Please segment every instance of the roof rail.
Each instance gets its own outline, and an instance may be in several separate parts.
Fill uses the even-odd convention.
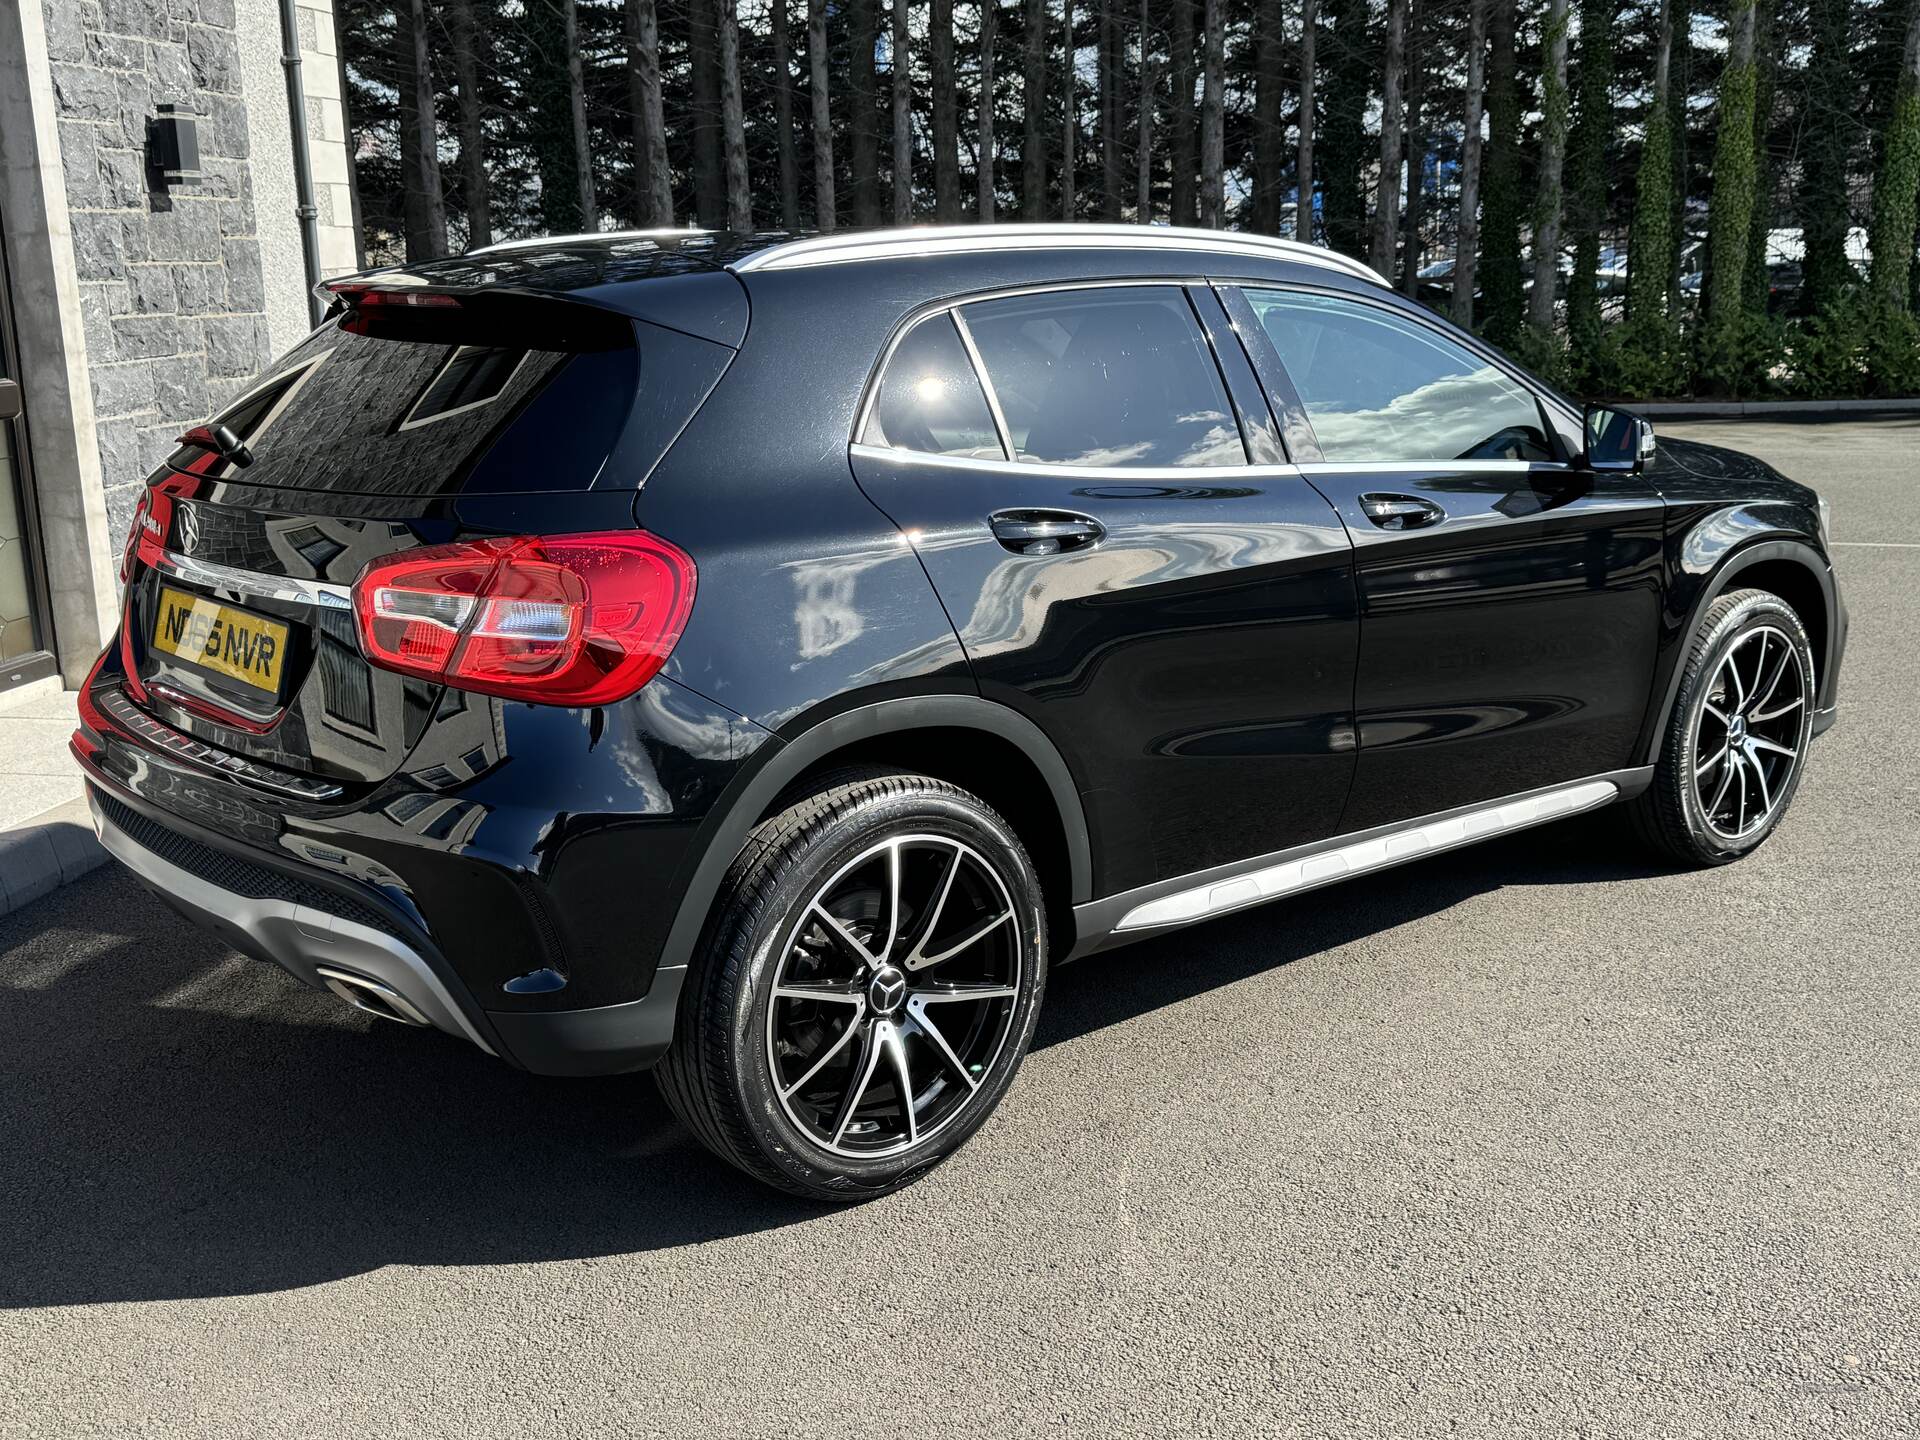
[[[1322,247],[1276,237],[1241,232],[1148,225],[1054,223],[912,227],[822,235],[774,244],[729,266],[738,273],[784,270],[869,260],[964,253],[1060,248],[1166,250],[1284,259],[1340,271],[1384,286],[1387,282],[1368,265]]]
[[[684,239],[716,233],[692,227],[678,228],[630,229],[533,236],[495,242],[463,253],[467,255],[481,255],[516,249],[590,241]]]

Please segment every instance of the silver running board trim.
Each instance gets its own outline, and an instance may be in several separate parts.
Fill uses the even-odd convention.
[[[495,1053],[465,1016],[449,991],[422,957],[396,937],[316,909],[283,900],[251,897],[214,885],[139,844],[105,817],[92,784],[87,794],[96,830],[104,848],[185,917],[249,954],[276,963],[306,985],[339,993],[329,976],[342,972],[365,985],[395,993],[425,1024],[468,1040],[489,1054]]]
[[[1439,818],[1412,822],[1403,828],[1219,881],[1204,884],[1141,904],[1128,911],[1114,928],[1121,932],[1184,924],[1320,886],[1605,805],[1620,796],[1620,786],[1613,780],[1595,779]]]

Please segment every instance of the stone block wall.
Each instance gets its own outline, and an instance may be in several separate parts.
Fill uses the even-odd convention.
[[[233,399],[272,358],[250,162],[251,135],[233,0],[44,0],[47,42],[110,533],[124,535],[139,483],[169,453],[178,434]],[[146,122],[166,102],[198,116],[201,177],[163,188],[147,173]]]

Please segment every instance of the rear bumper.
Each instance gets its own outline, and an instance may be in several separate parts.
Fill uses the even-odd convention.
[[[110,816],[97,785],[88,785],[88,801],[102,846],[175,911],[249,955],[275,963],[312,988],[331,988],[322,969],[370,980],[402,998],[411,1011],[441,1031],[466,1038],[489,1054],[498,1053],[424,955],[395,935],[290,898],[253,896],[221,886],[173,862],[138,841]]]
[[[533,1073],[572,1076],[621,1073],[648,1068],[664,1054],[672,1039],[683,967],[660,969],[648,994],[637,1001],[594,1008],[521,1013],[484,1011],[453,969],[433,947],[344,893],[332,900],[331,881],[289,875],[283,863],[240,853],[230,844],[149,808],[87,766],[93,822],[104,848],[176,912],[248,955],[274,963],[305,985],[330,991],[377,1015],[431,1026]],[[236,886],[219,880],[234,867],[247,878]]]

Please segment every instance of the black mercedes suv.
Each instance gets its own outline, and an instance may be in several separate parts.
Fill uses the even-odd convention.
[[[657,233],[536,241],[329,283],[325,323],[152,476],[127,540],[123,624],[86,685],[74,744],[105,846],[191,920],[374,1015],[442,1030],[539,1074],[657,1071],[672,1107],[714,1151],[763,1181],[824,1200],[860,1199],[899,1187],[963,1143],[1005,1095],[1033,1032],[1049,965],[1618,800],[1648,843],[1690,865],[1736,860],[1777,827],[1833,707],[1846,630],[1818,497],[1742,454],[1666,440],[1629,413],[1580,409],[1335,253],[1257,236],[1153,228],[1011,226],[798,237]]]

